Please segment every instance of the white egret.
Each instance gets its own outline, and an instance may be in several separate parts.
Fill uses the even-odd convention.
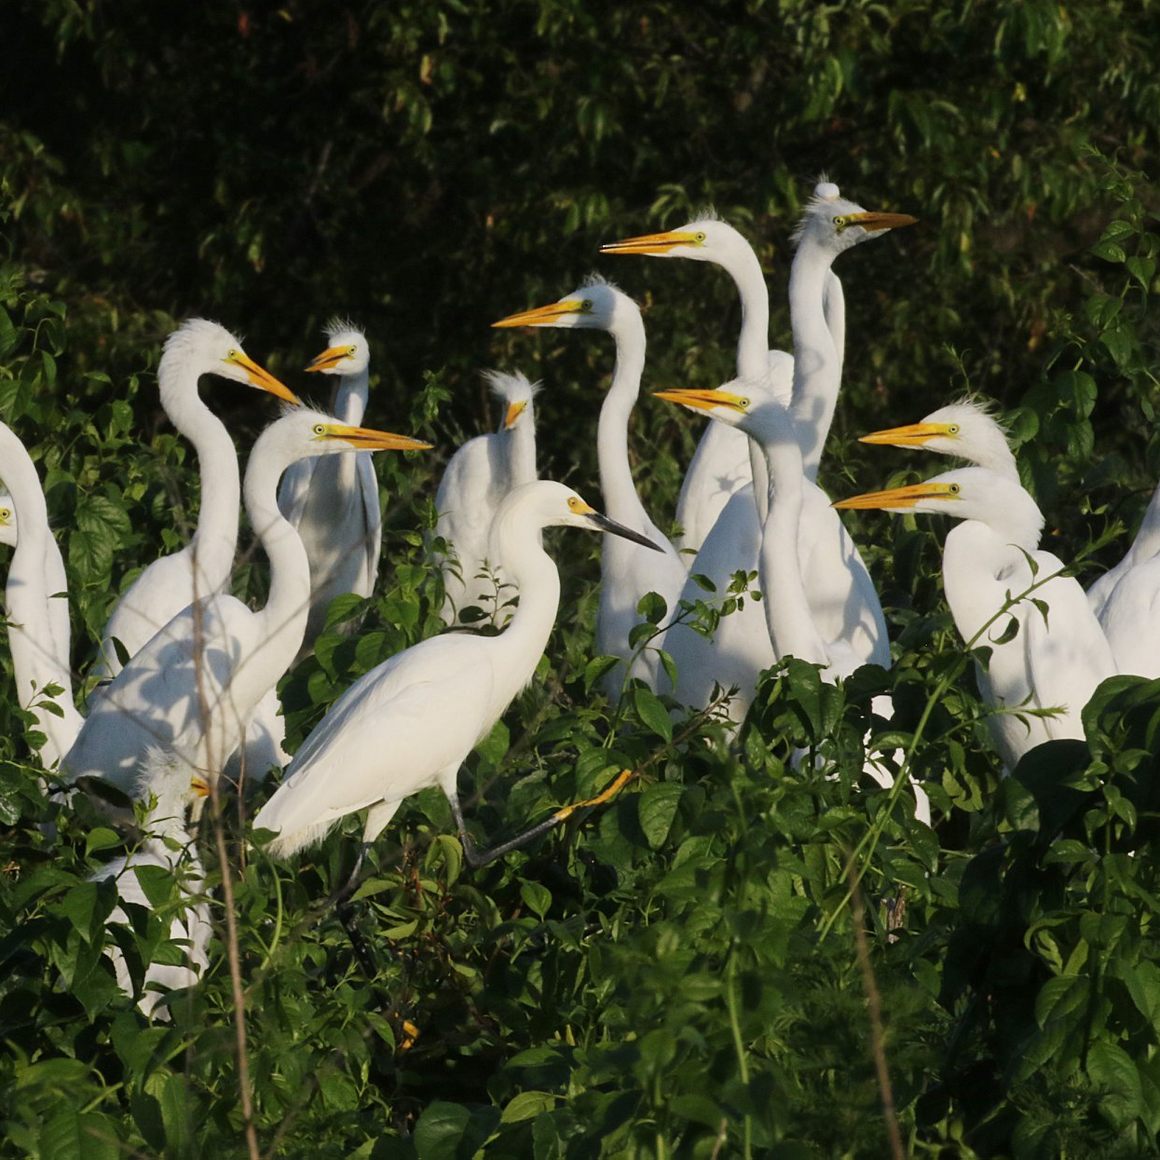
[[[692,573],[707,576],[720,594],[711,599],[691,580],[683,595],[686,600],[723,599],[731,576],[738,567],[758,573],[761,602],[748,599],[743,607],[722,618],[712,640],[682,622],[669,627],[662,645],[674,659],[678,677],[674,695],[685,704],[699,708],[710,702],[714,685],[738,687],[726,710],[733,720],[740,721],[750,706],[760,672],[786,653],[816,661],[823,650],[841,676],[867,662],[890,666],[889,642],[878,596],[860,555],[822,489],[804,477],[794,481],[786,461],[787,450],[780,451],[781,484],[769,477],[772,455],[786,430],[796,430],[783,402],[771,385],[735,382],[713,391],[663,391],[658,396],[698,410],[747,433],[762,458],[760,474],[766,491],[758,508],[741,493],[732,499],[692,565]],[[790,599],[777,586],[791,559],[772,560],[772,543],[785,544],[786,520],[796,526],[794,563],[809,601],[809,618],[794,630],[795,614],[782,615],[778,634],[768,619]],[[780,487],[792,491],[780,509],[776,534],[770,535],[771,506]],[[800,637],[790,633],[808,633],[808,650]]]
[[[0,422],[0,477],[9,491],[9,528],[17,533],[5,589],[5,610],[18,703],[33,714],[35,729],[46,737],[39,754],[46,768],[53,769],[73,743],[84,722],[74,703],[69,656],[69,631],[67,585],[63,562],[48,522],[47,507],[37,470],[19,437],[6,425]],[[60,688],[60,693],[49,697],[44,690],[52,685]]]
[[[166,992],[196,986],[208,969],[208,945],[212,934],[209,907],[204,897],[204,873],[194,840],[186,828],[187,806],[209,793],[207,782],[191,775],[186,763],[161,750],[151,750],[144,755],[134,797],[151,803],[145,818],[145,832],[140,842],[128,854],[109,863],[92,877],[93,881],[115,880],[119,902],[154,909],[137,873],[143,868],[160,868],[178,879],[180,896],[169,924],[169,939],[183,947],[184,963],[149,963],[144,974],[144,986],[137,1005],[147,1018],[169,1022]],[[120,989],[130,996],[136,992],[122,948],[113,942],[104,952],[111,958]],[[105,925],[129,924],[130,919],[120,904],[110,913]]]
[[[1008,771],[1032,747],[1051,738],[1083,738],[1081,711],[1100,682],[1117,671],[1111,650],[1078,582],[1062,573],[1064,566],[1056,556],[1038,549],[1044,519],[1033,499],[1015,480],[981,467],[966,467],[941,474],[923,483],[859,495],[838,501],[834,506],[843,509],[882,509],[903,513],[915,511],[944,513],[961,521],[948,533],[942,553],[945,595],[960,635],[975,648],[986,647],[991,651],[986,668],[976,663],[976,675],[982,699],[999,711],[986,718],[993,738]],[[1058,709],[1053,716],[1019,716],[1020,709]]]
[[[508,620],[517,593],[504,573],[502,560],[489,557],[488,535],[496,510],[508,492],[537,478],[534,398],[541,384],[529,382],[525,375],[488,371],[483,375],[504,408],[498,431],[471,438],[456,451],[445,468],[436,496],[437,523],[434,533],[448,545],[449,553],[441,562],[445,597],[442,612],[444,622],[453,626],[468,608],[475,610],[467,616],[471,624],[483,620],[501,626]]]
[[[298,397],[245,354],[238,339],[220,325],[197,317],[183,323],[167,340],[157,371],[161,404],[177,430],[193,444],[198,456],[200,479],[200,504],[196,529],[187,547],[150,564],[119,599],[104,630],[96,672],[105,677],[116,675],[121,666],[113,640],[117,640],[126,654],[132,656],[170,619],[197,599],[223,591],[228,583],[237,546],[240,497],[240,478],[235,447],[223,423],[208,409],[197,392],[201,375],[213,374],[257,388],[296,405]]]
[[[733,279],[741,300],[741,325],[737,349],[737,377],[754,383],[772,377],[774,390],[788,402],[792,386],[793,358],[784,351],[768,348],[769,312],[768,291],[758,259],[750,243],[733,226],[712,216],[703,216],[677,229],[629,238],[600,247],[603,254],[685,258],[710,262],[723,268]],[[730,497],[752,480],[749,444],[743,434],[725,425],[708,425],[685,474],[677,504],[676,518],[683,530],[682,545],[699,550]]]
[[[651,519],[640,500],[632,474],[628,442],[628,424],[638,396],[645,360],[646,336],[639,308],[631,298],[603,279],[592,279],[555,303],[507,316],[492,325],[505,328],[523,326],[597,329],[607,331],[615,341],[616,357],[612,380],[601,407],[597,433],[597,455],[603,501],[611,518],[652,541],[660,549],[657,556],[644,556],[616,536],[605,537],[601,555],[601,585],[595,646],[602,655],[618,656],[627,666],[636,651],[629,645],[630,631],[639,623],[638,602],[649,592],[659,593],[672,613],[689,571],[685,561]],[[620,696],[625,670],[619,665],[605,677],[605,690],[612,699]],[[631,674],[655,682],[653,654],[643,654]]]
[[[826,317],[826,302],[833,297],[832,264],[841,253],[865,241],[917,221],[911,215],[868,211],[843,197],[835,184],[823,180],[817,186],[794,235],[797,246],[790,273],[789,294],[794,358],[791,412],[802,448],[806,477],[816,481],[822,452],[833,418],[841,383],[843,352]]]
[[[461,764],[530,680],[547,643],[558,610],[560,583],[557,567],[540,544],[540,531],[549,526],[571,526],[615,534],[655,549],[647,538],[598,514],[571,489],[551,481],[536,481],[516,489],[505,498],[495,516],[493,536],[506,570],[519,587],[520,601],[507,627],[496,636],[451,633],[424,640],[366,673],[337,700],[289,764],[284,782],[253,820],[255,828],[277,832],[268,849],[281,858],[317,843],[342,816],[368,808],[363,834],[363,851],[383,830],[406,796],[437,785],[449,800],[468,863],[480,866],[550,828],[570,812],[569,806],[519,837],[487,851],[477,851],[466,829],[457,794],[457,774]]]
[[[986,468],[1019,482],[1018,468],[1005,431],[984,403],[965,398],[934,411],[917,423],[873,432],[860,437],[861,443],[916,448],[963,459],[974,465]]]
[[[336,596],[349,593],[368,598],[373,592],[378,570],[382,536],[382,521],[378,483],[370,453],[353,451],[340,456],[299,460],[284,473],[278,492],[279,508],[303,539],[311,565],[311,600],[303,651],[308,652],[325,625],[327,607]],[[369,347],[363,332],[348,321],[335,319],[327,324],[328,347],[305,368],[309,372],[340,376],[331,401],[330,412],[341,423],[355,427],[363,423],[369,392]]]
[[[297,458],[357,450],[424,449],[431,445],[389,433],[348,426],[304,407],[272,423],[256,441],[247,467],[244,490],[247,513],[271,565],[267,604],[257,612],[225,592],[206,595],[177,614],[132,659],[98,698],[63,766],[73,779],[86,775],[105,779],[129,790],[143,753],[157,745],[185,760],[212,784],[236,747],[255,709],[290,666],[301,644],[307,620],[310,589],[309,563],[301,539],[277,508],[276,491],[281,473]]]
[[[758,572],[763,599],[755,606],[762,610],[774,659],[792,656],[822,666],[825,680],[844,678],[871,659],[887,668],[891,662],[884,634],[879,639],[883,646],[873,649],[861,633],[848,637],[842,609],[835,606],[833,589],[825,586],[835,547],[838,519],[818,488],[805,479],[800,443],[787,407],[779,399],[733,393],[736,383],[714,390],[674,390],[658,392],[658,397],[707,414],[713,419],[744,431],[761,448],[769,480],[768,509],[761,531]],[[880,785],[892,786],[893,778],[881,764],[870,758],[865,769]],[[929,803],[923,790],[914,785],[918,817],[929,825]],[[815,512],[822,503],[832,516],[831,520],[803,519],[809,495]],[[893,711],[888,698],[876,698],[875,711],[888,715]],[[865,586],[870,578],[861,567]]]
[[[1120,561],[1091,584],[1088,590],[1088,599],[1093,609],[1102,621],[1106,605],[1122,581],[1132,570],[1153,560],[1160,554],[1160,486],[1158,486],[1152,496],[1137,533],[1128,551]]]

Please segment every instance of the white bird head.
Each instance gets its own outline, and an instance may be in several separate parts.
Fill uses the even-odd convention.
[[[368,369],[370,356],[369,347],[363,331],[348,320],[335,318],[326,324],[328,347],[312,360],[305,369],[309,372],[344,375],[360,374]]]
[[[831,506],[847,510],[885,510],[897,513],[924,512],[944,514],[959,519],[980,521],[1022,548],[1032,550],[1038,546],[1044,519],[1033,499],[1016,481],[983,467],[966,467],[943,473],[921,483],[860,494],[837,501]]]
[[[646,537],[599,513],[570,488],[555,481],[539,480],[516,487],[502,500],[494,518],[493,529],[516,523],[539,528],[566,526],[613,534],[657,551],[663,550]]]
[[[985,404],[974,400],[964,399],[938,409],[917,423],[873,432],[859,438],[863,443],[923,449],[945,455],[955,456],[1006,475],[1018,478],[1017,466],[1004,429]]]
[[[183,367],[192,367],[197,375],[211,373],[270,393],[290,404],[299,405],[300,401],[292,391],[249,357],[243,349],[240,340],[219,324],[200,318],[185,320],[166,340],[158,369],[158,378],[163,392],[171,382],[181,381],[181,376],[175,373]]]
[[[710,215],[706,215],[693,220],[676,229],[632,237],[603,245],[600,253],[617,255],[642,255],[660,257],[677,257],[729,265],[733,255],[751,252],[752,247],[740,232],[728,223]]]
[[[16,512],[10,496],[5,491],[0,491],[0,543],[12,547],[16,547],[18,540],[18,529]]]
[[[139,800],[157,799],[152,814],[154,821],[171,820],[183,821],[187,807],[206,798],[211,792],[208,780],[192,766],[188,760],[172,750],[158,746],[149,748],[141,759],[134,785],[134,797]]]
[[[540,389],[541,383],[531,382],[521,373],[507,373],[494,370],[483,371],[483,376],[495,396],[505,404],[505,411],[502,426],[505,431],[513,430],[521,420],[534,422],[533,399]]]
[[[639,308],[636,302],[614,285],[597,276],[593,276],[571,293],[553,303],[510,315],[492,324],[492,328],[512,328],[521,326],[599,329],[609,331],[615,329],[619,319],[631,311],[639,318]]]
[[[915,224],[917,219],[911,215],[868,211],[856,203],[842,197],[836,184],[823,179],[818,183],[793,236],[798,245],[809,243],[814,244],[835,255],[871,238],[879,237],[890,230]]]
[[[251,455],[251,463],[257,458],[265,458],[284,467],[299,459],[356,450],[363,451],[394,450],[428,450],[432,445],[427,442],[379,430],[348,425],[322,412],[304,407],[300,407],[288,412],[265,429],[255,443]]]

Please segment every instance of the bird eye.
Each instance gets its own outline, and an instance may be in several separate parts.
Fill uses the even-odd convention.
[[[0,521],[7,522],[11,517],[11,510],[7,508],[0,508]]]
[[[574,512],[580,511],[583,506],[583,502],[576,496],[570,496],[567,502],[569,509]]]
[[[744,409],[748,408],[750,404],[750,400],[747,398],[743,398],[739,400],[739,406]]]
[[[584,312],[590,312],[593,307],[593,300],[590,298],[586,298],[581,303],[581,310]]]
[[[230,361],[233,362],[239,359],[240,352],[235,348],[231,348],[226,355],[226,361]]]
[[[953,435],[957,435],[960,430],[959,424],[950,424],[947,429],[949,434]]]
[[[958,495],[961,489],[960,485],[957,483],[950,484],[948,489],[951,495]]]
[[[694,234],[694,239],[697,244],[703,244],[706,240],[706,233],[703,231],[699,231]]]
[[[356,353],[357,348],[352,345],[347,348],[346,355],[348,357],[354,357]]]
[[[833,222],[836,231],[840,233],[849,226],[850,222],[848,217],[845,215],[839,215],[834,217]]]
[[[313,433],[317,436],[323,436],[327,434],[327,428],[325,424],[321,423],[318,423],[313,426]]]

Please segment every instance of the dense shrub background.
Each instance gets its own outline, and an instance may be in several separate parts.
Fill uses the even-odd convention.
[[[284,686],[292,744],[359,672],[435,629],[439,594],[420,547],[441,465],[459,442],[496,419],[477,372],[492,365],[540,377],[540,468],[598,500],[593,423],[613,353],[602,337],[489,331],[494,318],[560,296],[597,268],[645,304],[651,345],[645,387],[712,385],[730,376],[739,309],[727,276],[704,265],[597,258],[601,241],[682,222],[708,203],[752,238],[770,278],[774,345],[789,344],[785,289],[792,226],[822,170],[865,206],[916,213],[922,224],[841,259],[850,315],[845,385],[822,479],[835,495],[935,465],[857,446],[858,432],[918,418],[967,388],[997,399],[1010,418],[1024,474],[1047,515],[1051,546],[1089,579],[1120,556],[1159,475],[1155,230],[1160,20],[1147,4],[758,2],[583,4],[573,0],[141,5],[82,0],[9,0],[0,52],[0,412],[37,457],[73,581],[74,663],[83,677],[110,602],[135,570],[182,539],[197,508],[192,456],[158,410],[153,374],[162,338],[183,316],[207,314],[244,334],[248,351],[307,393],[324,391],[298,374],[335,312],[367,327],[375,386],[367,422],[433,438],[437,454],[382,460],[387,529],[381,587],[357,640],[331,635]],[[398,814],[351,914],[373,952],[371,979],[326,900],[351,865],[353,826],[295,867],[276,866],[247,843],[234,808],[202,829],[219,934],[210,976],[164,1026],[148,1026],[116,989],[100,949],[112,897],[85,878],[121,841],[90,811],[64,815],[39,792],[20,715],[8,699],[0,732],[0,1149],[12,1155],[559,1156],[881,1156],[890,1149],[874,1055],[888,1066],[904,1149],[917,1156],[1153,1156],[1160,1115],[1155,776],[1160,688],[1126,676],[1107,683],[1087,711],[1088,742],[1044,746],[1000,784],[969,670],[940,594],[936,526],[875,516],[852,525],[880,583],[897,642],[896,668],[831,689],[794,661],[771,675],[735,744],[698,717],[677,725],[642,691],[611,707],[598,695],[591,655],[596,545],[550,537],[567,577],[560,621],[538,678],[462,774],[480,832],[504,834],[632,766],[642,774],[610,808],[481,873],[464,871],[443,800],[426,793]],[[937,806],[933,833],[908,818],[906,793],[870,792],[856,780],[871,694],[890,685],[902,713],[883,746],[903,745]],[[633,426],[641,493],[663,524],[698,427],[644,396]],[[246,446],[271,413],[256,396],[208,381],[202,389]],[[215,832],[227,839],[242,1001],[231,985]],[[166,953],[162,921],[142,914],[124,942],[142,956]],[[816,774],[789,771],[788,754],[804,744],[820,754]],[[238,591],[261,593],[261,561],[239,568]],[[239,1069],[236,1031],[244,1016],[248,1076]]]

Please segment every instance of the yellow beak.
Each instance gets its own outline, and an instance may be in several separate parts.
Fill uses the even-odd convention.
[[[869,444],[880,445],[890,445],[904,447],[921,447],[935,437],[951,435],[949,424],[929,423],[918,423],[874,432],[861,436],[859,441]]]
[[[335,367],[343,358],[348,357],[350,352],[348,347],[329,347],[313,359],[304,370],[308,372],[321,372]]]
[[[837,509],[856,510],[881,510],[904,511],[912,509],[919,501],[927,499],[955,499],[958,494],[958,484],[928,481],[923,483],[859,494],[834,502],[831,506]]]
[[[511,328],[523,326],[536,326],[551,325],[564,316],[583,312],[583,305],[581,299],[564,299],[552,304],[512,314],[490,325],[494,328]]]
[[[918,219],[908,214],[888,213],[867,211],[859,214],[850,215],[846,218],[845,226],[860,225],[869,232],[878,232],[886,230],[901,228],[918,223]]]
[[[632,237],[601,246],[600,252],[607,254],[637,254],[652,255],[665,254],[677,246],[698,244],[696,236],[693,232],[674,230]]]
[[[505,431],[512,429],[527,407],[527,401],[518,401],[510,403],[505,413],[504,424]]]
[[[373,429],[335,424],[327,425],[325,432],[319,434],[321,438],[342,440],[361,450],[371,451],[384,450],[404,451],[409,450],[415,451],[431,449],[432,444],[409,437]]]
[[[654,392],[655,397],[696,410],[709,411],[718,408],[725,408],[742,413],[745,409],[746,401],[740,396],[718,389],[707,390],[699,389],[671,389]]]
[[[238,351],[233,357],[233,362],[244,369],[251,385],[295,406],[301,405],[301,400],[287,387],[243,352]]]

